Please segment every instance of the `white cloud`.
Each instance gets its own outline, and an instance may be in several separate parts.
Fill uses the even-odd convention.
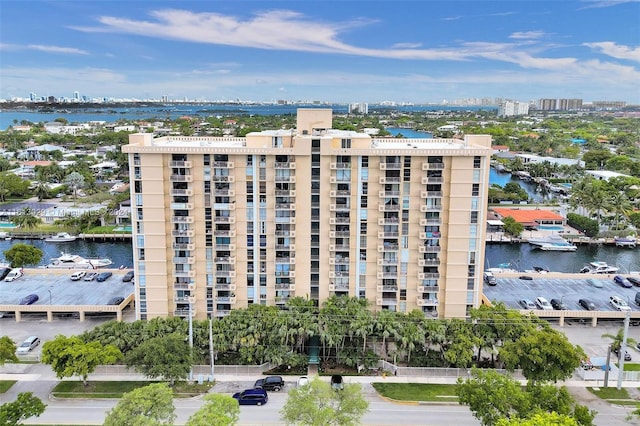
[[[34,50],[49,53],[71,54],[78,55],[89,55],[89,52],[84,50],[70,47],[66,47],[46,45],[33,44],[29,45],[23,45],[2,43],[0,46],[0,50],[10,50],[14,51],[27,50]]]
[[[544,36],[546,34],[542,31],[529,31],[525,32],[515,32],[510,35],[509,34],[509,38],[514,39],[538,39]]]
[[[619,45],[614,42],[597,42],[593,43],[585,43],[584,45],[596,50],[606,55],[619,59],[631,60],[633,61],[640,62],[640,47],[633,48],[628,46]]]
[[[609,7],[616,6],[621,4],[630,3],[635,3],[640,1],[640,0],[582,0],[583,3],[586,3],[586,6],[581,7],[580,9],[599,8]]]
[[[403,43],[397,43],[393,45],[392,44],[392,48],[397,49],[413,49],[421,47],[423,45],[420,43],[415,43],[405,42]]]

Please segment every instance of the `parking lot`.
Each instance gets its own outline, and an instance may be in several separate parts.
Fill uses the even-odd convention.
[[[552,278],[542,274],[527,274],[533,280],[524,280],[517,277],[497,277],[497,285],[491,286],[485,284],[483,288],[484,294],[490,301],[503,302],[508,307],[516,309],[523,309],[517,302],[521,299],[527,299],[534,302],[536,298],[542,296],[548,300],[559,299],[565,304],[568,310],[584,310],[577,301],[582,298],[588,299],[595,304],[596,310],[601,311],[616,311],[609,303],[609,296],[617,295],[627,302],[634,312],[640,312],[640,308],[634,302],[636,293],[640,291],[639,287],[623,288],[606,276],[590,275],[583,278]],[[588,283],[587,278],[602,283],[602,288],[596,288]]]

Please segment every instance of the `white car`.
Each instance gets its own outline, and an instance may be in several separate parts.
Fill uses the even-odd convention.
[[[26,354],[28,353],[40,344],[40,339],[36,336],[29,336],[17,349],[17,353],[20,354]]]
[[[542,297],[538,297],[537,299],[536,297],[535,303],[538,308],[538,309],[545,310],[553,310],[553,308],[546,298]]]
[[[613,308],[619,311],[631,311],[631,309],[629,305],[622,299],[618,296],[610,296],[609,301]]]

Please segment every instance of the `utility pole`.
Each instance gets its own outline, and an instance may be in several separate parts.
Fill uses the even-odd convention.
[[[609,345],[607,350],[607,354],[605,367],[604,384],[604,388],[608,388],[608,383],[610,367],[611,347],[611,345]]]
[[[212,319],[210,316],[209,321],[209,347],[210,351],[211,367],[211,379],[213,382],[214,378],[214,370],[215,364],[214,351],[213,342],[212,323]]]
[[[626,344],[628,335],[628,331],[630,322],[630,311],[627,311],[624,322],[624,327],[623,338],[620,349],[619,355],[619,372],[617,384],[617,389],[620,390],[622,385],[622,379],[624,372],[624,364],[626,352]]]

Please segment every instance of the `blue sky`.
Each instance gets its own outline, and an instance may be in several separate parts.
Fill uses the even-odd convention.
[[[172,99],[241,100],[270,101],[278,99],[376,103],[382,101],[433,103],[471,97],[503,97],[525,101],[542,98],[581,98],[588,102],[595,100],[620,100],[640,104],[640,0],[539,1],[525,0],[497,1],[308,0],[290,1],[64,1],[2,0],[0,7],[0,98],[27,97],[31,91],[40,96],[71,97],[76,90],[91,98],[159,98],[165,94]]]

